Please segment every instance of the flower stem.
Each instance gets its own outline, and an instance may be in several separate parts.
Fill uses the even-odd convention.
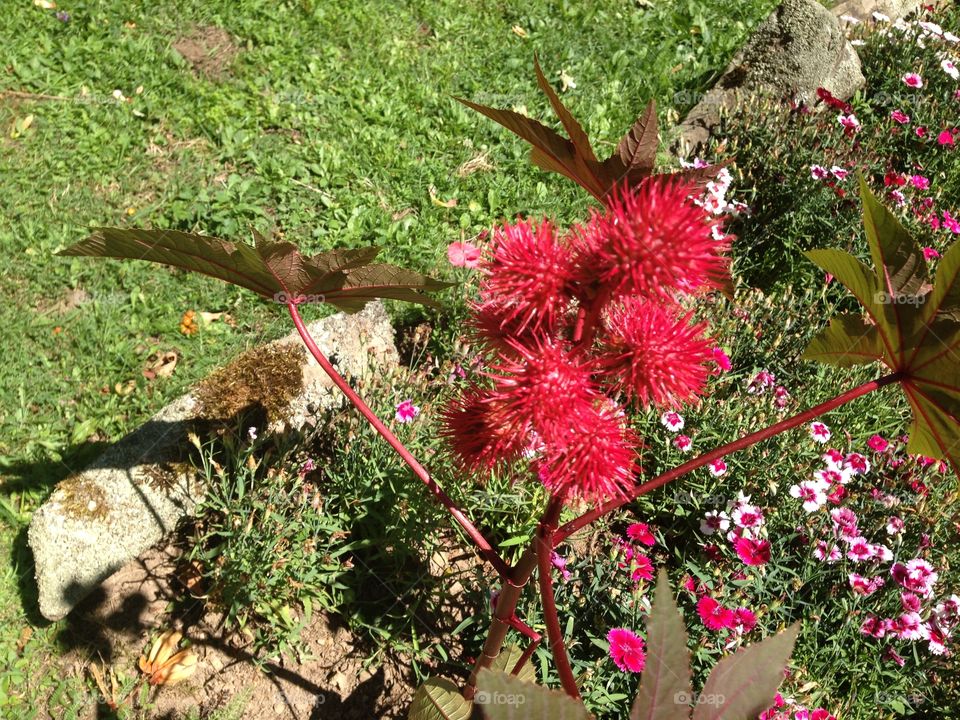
[[[898,382],[902,379],[901,373],[896,372],[863,384],[780,422],[714,449],[662,474],[655,478],[632,489],[625,497],[610,501],[565,524],[553,535],[554,547],[571,535],[604,515],[617,509],[639,497],[713,461],[743,449],[814,419],[836,408],[882,387]]]
[[[498,595],[494,609],[494,614],[480,655],[475,662],[471,675],[464,691],[464,697],[469,700],[473,698],[476,688],[477,677],[481,669],[488,668],[499,654],[505,641],[507,633],[512,625],[520,595],[537,567],[536,540],[534,539],[514,566],[510,578],[505,581]],[[545,525],[551,525],[555,528],[558,523],[563,504],[552,500],[541,519],[538,531]]]
[[[556,522],[552,524],[541,524],[536,536],[536,548],[538,564],[538,580],[549,645],[564,690],[572,698],[579,699],[580,695],[563,639],[563,631],[560,625],[553,588],[551,554],[554,547],[554,534],[556,530]]]
[[[400,441],[373,412],[337,371],[316,344],[299,314],[296,303],[289,303],[287,307],[295,325],[304,343],[323,370],[377,432],[385,439],[417,476],[421,479],[438,502],[446,508],[476,546],[478,551],[494,568],[502,579],[507,580],[511,574],[511,568],[502,558],[456,504],[443,490]]]

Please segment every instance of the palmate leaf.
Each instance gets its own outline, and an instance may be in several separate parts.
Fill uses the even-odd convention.
[[[955,243],[943,256],[932,288],[921,249],[901,223],[873,194],[861,178],[866,235],[875,267],[871,269],[849,254],[838,250],[819,250],[806,253],[811,260],[842,283],[864,307],[866,316],[839,315],[808,345],[804,358],[844,367],[876,360],[887,366],[896,375],[914,414],[907,451],[946,460],[960,476],[960,243]]]
[[[620,141],[614,153],[603,161],[598,160],[588,137],[579,123],[563,104],[543,73],[536,57],[534,63],[539,87],[547,97],[569,138],[564,137],[542,123],[510,110],[493,108],[460,98],[455,99],[493,120],[531,144],[531,161],[542,169],[562,174],[577,183],[601,202],[616,187],[625,183],[635,187],[653,174],[659,141],[655,102],[651,101],[632,127]],[[718,172],[721,166],[689,170],[670,174],[696,187],[701,187]]]
[[[417,689],[408,713],[408,720],[469,720],[472,711],[470,702],[464,699],[457,688],[451,681],[440,678],[429,678]]]
[[[776,692],[784,677],[784,670],[791,655],[800,626],[795,624],[786,630],[752,645],[738,649],[733,655],[724,658],[713,668],[698,698],[692,720],[739,720],[755,718],[773,704]]]
[[[592,716],[580,702],[559,691],[549,689],[530,683],[525,682],[507,673],[482,669],[478,677],[478,691],[474,698],[475,705],[480,707],[486,720],[529,720],[533,719],[566,720],[591,720]]]
[[[687,635],[681,614],[674,599],[665,570],[660,568],[650,615],[647,621],[646,662],[637,696],[631,711],[630,720],[688,720],[690,711],[689,704],[682,702],[684,698],[692,698],[690,662],[690,656],[687,646]]]
[[[290,242],[271,242],[255,233],[256,244],[233,243],[217,238],[178,231],[100,228],[89,237],[57,253],[66,256],[107,257],[150,261],[204,274],[250,290],[265,298],[284,303],[292,299],[302,302],[327,302],[345,311],[354,312],[375,298],[388,298],[435,306],[437,302],[424,293],[443,289],[450,285],[412,271],[390,265],[372,263],[379,251],[376,247],[336,250],[305,256]]]
[[[491,670],[504,672],[512,674],[514,668],[521,658],[523,654],[523,650],[518,646],[513,644],[508,644],[503,647],[498,655],[492,662],[490,668]],[[536,683],[536,674],[532,662],[528,659],[515,675],[518,679],[524,682],[532,683]]]

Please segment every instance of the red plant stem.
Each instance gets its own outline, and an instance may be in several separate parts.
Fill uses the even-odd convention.
[[[617,509],[637,498],[715,460],[748,447],[814,419],[840,406],[880,388],[900,381],[903,375],[896,372],[861,385],[785,420],[714,449],[662,474],[630,491],[626,497],[608,502],[567,523],[556,532],[553,537],[555,547],[571,535],[604,515]]]
[[[481,654],[476,660],[463,694],[466,699],[471,700],[475,694],[477,678],[482,668],[489,668],[493,661],[500,653],[511,625],[511,619],[516,617],[515,612],[521,594],[537,566],[536,542],[534,540],[527,548],[521,557],[513,567],[511,577],[505,581],[499,593],[494,610],[494,616],[489,627]],[[562,502],[551,501],[540,521],[540,527],[548,525],[557,526],[562,508]]]
[[[476,546],[480,554],[494,567],[501,579],[506,580],[511,576],[511,568],[461,510],[397,438],[373,412],[335,369],[314,341],[299,314],[296,303],[289,303],[287,306],[294,323],[304,343],[324,371],[370,424],[390,445],[413,471],[424,483],[432,494],[450,513]]]
[[[524,651],[519,659],[511,670],[511,674],[517,675],[525,664],[530,658],[542,639],[540,634],[535,631],[514,614],[507,622],[510,627],[527,637],[532,641]]]
[[[536,541],[538,564],[538,581],[540,589],[541,601],[547,632],[548,641],[563,688],[570,697],[579,699],[580,695],[563,639],[563,631],[560,625],[553,588],[551,555],[554,545],[553,536],[557,526],[553,525],[542,525],[538,530]]]

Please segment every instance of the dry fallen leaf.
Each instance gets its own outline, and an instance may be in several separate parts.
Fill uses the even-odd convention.
[[[136,381],[132,379],[125,382],[119,382],[115,384],[114,389],[115,393],[121,396],[127,396],[133,393],[136,388]]]
[[[148,656],[140,656],[138,664],[141,671],[148,676],[149,685],[172,685],[190,676],[196,670],[197,656],[188,648],[174,653],[182,637],[179,631],[167,630],[154,641]]]
[[[173,374],[179,358],[176,352],[172,351],[154,353],[148,359],[148,363],[142,372],[143,376],[149,380],[152,380],[159,377],[169,377]]]
[[[34,5],[42,9],[49,10],[57,8],[56,3],[51,0],[34,0]]]
[[[31,638],[33,633],[33,627],[27,626],[22,629],[16,644],[17,654],[20,655]]]
[[[519,37],[524,38],[528,37],[528,34],[525,29],[518,25],[514,25],[511,29],[513,33]]]

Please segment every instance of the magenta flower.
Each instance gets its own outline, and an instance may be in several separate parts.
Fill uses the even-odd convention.
[[[453,242],[448,245],[447,252],[448,261],[455,267],[475,268],[479,266],[481,258],[481,250],[470,242]]]
[[[923,247],[922,250],[925,260],[931,261],[935,259],[940,258],[940,254],[935,248],[929,247]]]
[[[729,357],[721,347],[714,347],[711,352],[712,352],[713,360],[720,371],[725,372],[732,370],[732,364]]]
[[[877,434],[875,434],[868,439],[867,444],[870,449],[876,452],[884,452],[889,446],[889,442],[881,436]]]
[[[925,190],[929,189],[930,185],[930,181],[927,177],[920,175],[914,175],[909,178],[911,184],[917,189],[921,190]]]
[[[611,658],[619,669],[626,672],[640,673],[644,670],[646,657],[644,640],[631,630],[624,628],[615,628],[608,631],[607,638],[610,646],[609,653]]]
[[[635,553],[632,559],[633,567],[631,574],[631,579],[635,582],[642,580],[651,581],[654,576],[654,568],[651,560],[645,555],[641,553]]]
[[[410,423],[420,414],[420,408],[413,404],[413,400],[405,400],[396,405],[395,419],[397,422],[404,423]]]
[[[654,536],[646,523],[634,523],[629,525],[626,531],[627,537],[648,547],[653,546],[656,541]]]
[[[769,562],[771,555],[770,551],[771,547],[769,541],[765,540],[754,540],[747,538],[740,538],[733,544],[739,558],[748,566],[762,566]]]
[[[950,130],[943,130],[938,136],[937,141],[940,146],[946,146],[953,147],[955,144],[954,137],[954,133]]]
[[[911,119],[909,115],[905,114],[902,110],[897,109],[891,112],[891,118],[897,123],[903,125],[909,124]]]
[[[921,76],[916,73],[906,73],[901,77],[902,82],[909,87],[917,89],[922,88],[924,84]]]
[[[697,603],[697,611],[702,621],[707,628],[714,631],[731,628],[736,624],[736,616],[735,612],[722,606],[715,600],[707,596],[703,596]]]
[[[742,634],[746,634],[750,632],[756,627],[757,621],[755,614],[749,608],[741,607],[734,611],[735,615],[736,629]]]
[[[845,129],[850,134],[858,132],[861,128],[861,124],[857,117],[852,113],[845,115],[840,115],[838,121]]]

